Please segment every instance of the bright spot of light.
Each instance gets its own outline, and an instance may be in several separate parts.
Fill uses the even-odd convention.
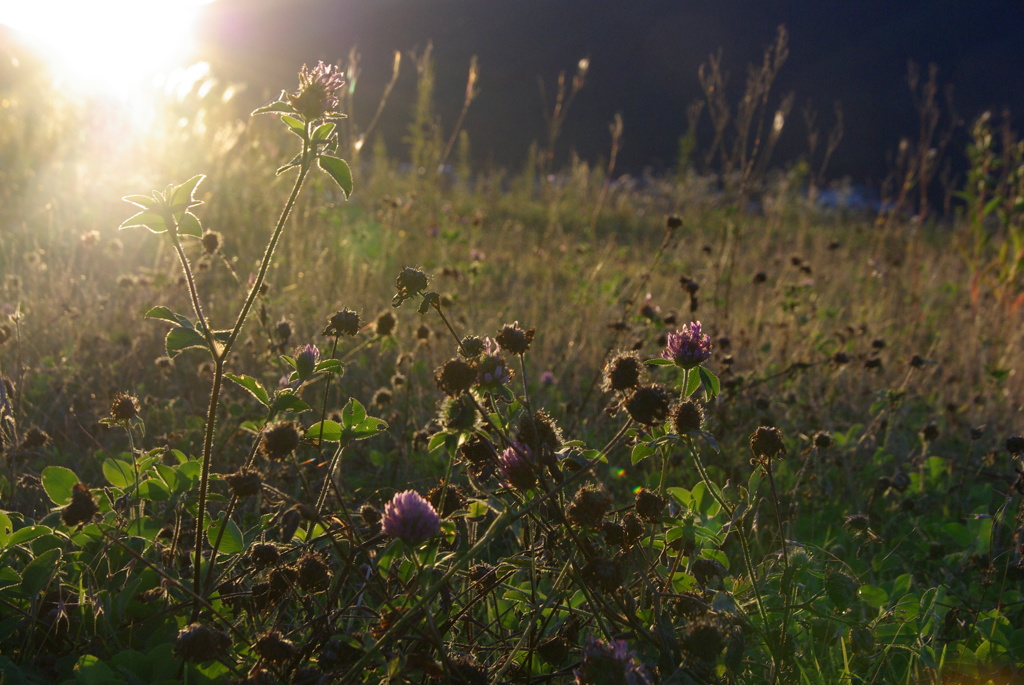
[[[51,66],[62,88],[88,93],[110,95],[124,98],[193,58],[194,42],[201,7],[212,0],[25,0],[0,4],[0,24],[5,24],[24,36],[25,41],[34,47]]]

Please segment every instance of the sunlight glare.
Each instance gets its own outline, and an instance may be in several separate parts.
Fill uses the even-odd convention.
[[[85,93],[104,94],[121,98],[130,97],[135,91],[193,58],[194,42],[201,7],[212,0],[97,0],[86,2],[79,0],[33,0],[29,2],[10,3],[0,9],[0,22],[20,33],[50,63],[61,86]]]

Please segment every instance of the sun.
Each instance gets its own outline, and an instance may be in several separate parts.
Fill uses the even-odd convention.
[[[21,35],[51,66],[62,87],[84,92],[127,98],[141,87],[194,59],[195,37],[202,6],[212,0],[29,0],[0,4],[0,21]]]

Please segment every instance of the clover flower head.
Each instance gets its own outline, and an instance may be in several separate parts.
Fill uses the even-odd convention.
[[[288,100],[298,113],[308,121],[313,121],[335,113],[339,104],[339,98],[338,93],[345,83],[343,73],[340,68],[334,65],[328,65],[321,61],[312,70],[304,64],[299,74],[299,89],[297,93],[288,94]]]
[[[299,380],[305,380],[309,378],[314,374],[316,366],[320,360],[320,351],[314,344],[307,344],[297,349],[295,355],[295,368]]]
[[[392,537],[399,538],[409,545],[419,545],[437,534],[440,530],[440,517],[432,505],[414,490],[406,490],[395,495],[385,507],[381,521],[382,532]]]
[[[481,359],[477,366],[478,373],[477,380],[479,385],[485,387],[494,387],[506,384],[511,380],[511,371],[503,358],[497,354],[486,354]]]
[[[498,458],[499,469],[507,486],[523,491],[528,490],[533,487],[536,482],[536,471],[533,461],[533,455],[529,446],[520,442],[514,442],[511,446],[507,447]]]
[[[712,345],[710,336],[702,332],[702,323],[698,321],[686,325],[678,331],[669,333],[666,347],[662,354],[662,358],[671,361],[681,368],[688,369],[694,368],[710,358]]]
[[[623,683],[629,685],[650,685],[653,681],[641,662],[629,648],[625,640],[615,640],[608,642],[590,637],[583,650],[583,659],[579,668],[574,670],[575,685],[595,685],[599,683]]]

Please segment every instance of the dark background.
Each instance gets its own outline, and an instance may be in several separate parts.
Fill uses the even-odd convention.
[[[401,140],[409,120],[415,89],[415,68],[407,53],[433,42],[437,73],[437,109],[447,136],[461,107],[470,57],[480,57],[480,93],[466,120],[477,165],[520,168],[531,141],[544,139],[543,101],[537,79],[543,79],[550,102],[559,70],[572,74],[580,57],[591,58],[589,79],[569,113],[556,163],[565,161],[570,148],[591,162],[607,157],[610,141],[608,126],[617,111],[626,125],[618,172],[667,171],[676,164],[679,136],[685,131],[687,106],[700,95],[697,67],[721,47],[733,104],[740,96],[749,63],[760,62],[780,23],[788,28],[790,55],[773,92],[775,104],[785,92],[795,91],[795,104],[774,162],[785,165],[807,151],[805,129],[800,112],[808,103],[819,112],[819,125],[826,131],[833,121],[833,102],[842,102],[847,132],[831,166],[829,177],[851,176],[857,182],[878,182],[888,170],[886,158],[902,136],[917,137],[917,118],[906,80],[908,59],[918,62],[924,75],[930,62],[939,66],[939,83],[952,85],[957,113],[968,123],[986,109],[1011,109],[1018,129],[1024,113],[1024,0],[584,0],[220,0],[206,7],[202,57],[213,63],[216,74],[250,83],[253,101],[276,95],[282,87],[295,88],[298,67],[321,59],[342,64],[353,44],[361,51],[363,72],[356,94],[355,117],[365,126],[390,75],[394,50],[403,52],[402,74],[380,127],[392,155],[405,157]],[[711,129],[705,112],[702,133],[706,141]]]

